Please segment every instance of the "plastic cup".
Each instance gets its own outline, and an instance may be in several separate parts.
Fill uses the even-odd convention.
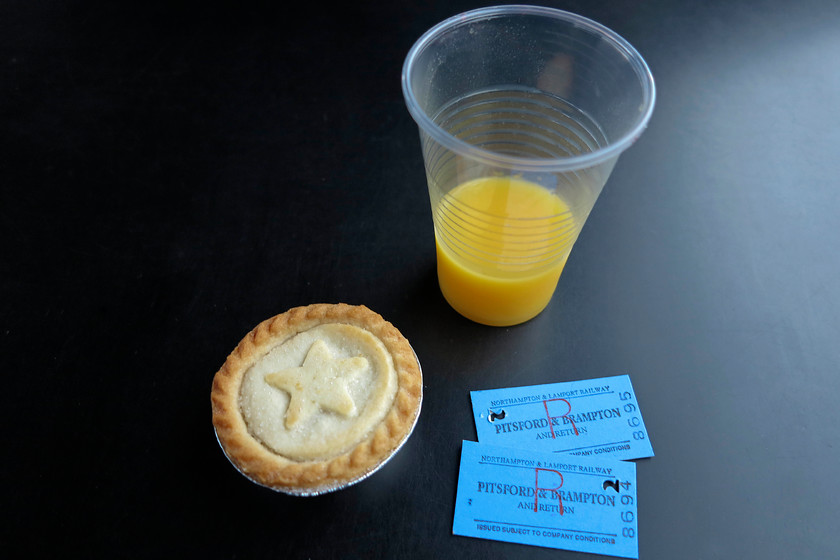
[[[438,280],[443,296],[456,311],[475,322],[504,327],[524,322],[539,314],[549,302],[573,245],[620,154],[640,136],[651,116],[655,98],[654,79],[640,54],[616,33],[593,21],[571,13],[543,7],[514,5],[479,9],[449,18],[426,32],[409,51],[402,70],[402,87],[408,110],[418,124],[435,228]]]

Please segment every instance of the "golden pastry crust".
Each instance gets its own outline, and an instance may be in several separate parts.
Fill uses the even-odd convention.
[[[228,458],[241,473],[258,484],[291,494],[310,495],[331,491],[362,479],[374,471],[395,453],[411,432],[419,414],[422,398],[422,375],[418,361],[409,343],[393,325],[366,307],[343,304],[314,304],[295,308],[262,322],[243,338],[214,377],[211,393],[212,419],[217,437]],[[246,373],[263,356],[294,336],[318,326],[335,323],[356,326],[372,334],[382,342],[392,359],[397,378],[396,394],[384,417],[358,444],[339,454],[325,459],[304,461],[285,457],[273,451],[252,435],[240,409],[240,389]]]

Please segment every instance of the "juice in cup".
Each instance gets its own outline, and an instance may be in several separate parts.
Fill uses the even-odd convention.
[[[402,69],[402,88],[407,108],[418,125],[436,235],[439,283],[446,299],[457,311],[478,322],[502,326],[527,321],[547,305],[573,244],[620,155],[640,137],[651,116],[656,96],[653,78],[643,58],[626,40],[598,23],[572,13],[539,6],[509,5],[487,7],[453,16],[426,31],[409,50]],[[533,213],[535,207],[546,208],[545,212]]]
[[[439,286],[446,300],[455,310],[473,321],[494,326],[514,325],[531,319],[544,309],[550,300],[567,259],[577,231],[575,220],[568,205],[549,190],[534,183],[515,177],[483,177],[466,182],[456,187],[440,199],[435,210],[435,222]]]

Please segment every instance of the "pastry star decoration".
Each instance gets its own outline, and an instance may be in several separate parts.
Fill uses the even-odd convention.
[[[354,416],[357,412],[355,404],[347,389],[347,382],[354,376],[368,367],[368,361],[363,357],[355,357],[339,359],[334,358],[324,340],[316,340],[309,349],[302,365],[265,375],[265,380],[269,385],[289,393],[290,401],[286,412],[285,425],[287,429],[291,429],[300,422],[304,422],[320,408],[336,412],[346,416]]]

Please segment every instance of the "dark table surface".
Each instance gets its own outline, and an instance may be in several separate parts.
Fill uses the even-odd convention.
[[[436,287],[433,230],[416,127],[404,107],[399,80],[403,57],[423,30],[480,2],[261,3],[14,1],[0,4],[0,329],[3,447],[0,547],[32,554],[92,557],[198,555],[225,558],[594,558],[588,555],[451,535],[461,441],[476,439],[468,392],[473,390],[630,374],[657,456],[637,462],[641,559],[840,558],[838,399],[840,395],[840,5],[833,0],[691,1],[594,1],[545,2],[593,18],[620,33],[644,54],[658,83],[658,103],[646,133],[620,160],[581,235],[550,307],[529,324],[493,329],[464,320],[447,306]],[[210,379],[239,339],[258,322],[296,305],[338,301],[367,305],[395,324],[409,339],[423,363],[425,399],[417,430],[399,454],[377,475],[344,491],[305,500],[276,494],[240,477],[218,448],[210,421]]]

